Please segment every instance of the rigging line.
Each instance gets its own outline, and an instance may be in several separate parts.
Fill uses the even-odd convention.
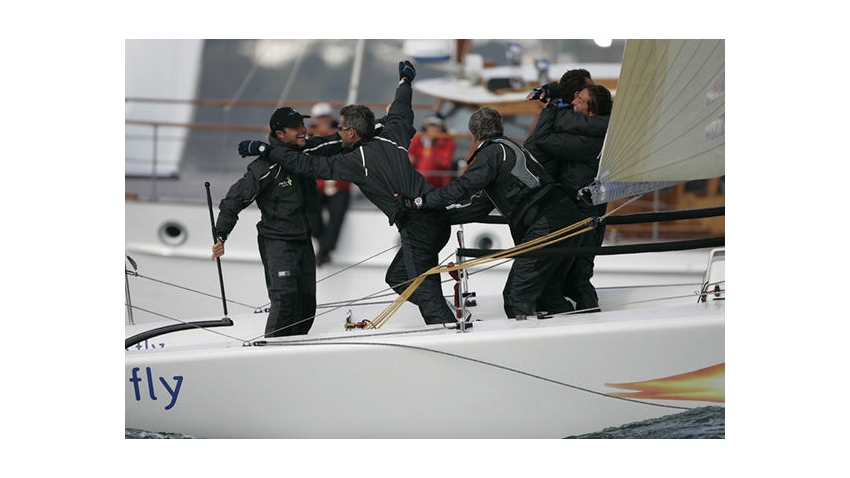
[[[627,205],[630,204],[638,199],[644,195],[642,194],[635,196],[630,199],[614,209],[611,211],[598,218],[601,221],[607,218],[615,213]]]
[[[321,308],[334,307],[338,305],[356,306],[389,303],[393,301],[365,302],[359,302],[366,299],[377,299],[383,297],[388,297],[396,294],[395,291],[390,291],[388,288],[383,291],[379,291],[362,298],[354,299],[344,299],[333,302],[329,302],[320,304],[317,304],[317,308]],[[382,294],[381,292],[386,292]]]
[[[130,274],[128,271],[127,275],[129,275],[165,285],[195,293],[212,298],[221,299],[221,297],[194,289],[176,284],[135,273]],[[257,311],[257,307],[230,299],[225,299],[230,303],[243,306]]]
[[[328,308],[340,306],[347,306],[351,307],[362,306],[376,305],[383,304],[388,304],[392,302],[391,300],[384,300],[386,301],[364,302],[340,301],[321,304],[316,306],[319,308]]]
[[[360,302],[367,299],[391,296],[397,294],[394,290],[388,287],[358,299],[352,299],[320,304],[317,304],[317,307],[325,308],[326,307],[333,307],[338,305],[349,306],[373,305],[378,304],[389,304],[393,301],[368,302]],[[469,272],[470,277],[498,266],[512,260],[511,257],[500,262],[475,270]],[[444,284],[450,282],[454,282],[454,278],[448,277],[440,283]],[[326,277],[321,280],[323,280],[345,271],[352,267],[349,267]],[[397,286],[411,283],[415,279],[410,280],[397,284]],[[398,247],[394,247],[377,254],[373,257]],[[443,261],[447,261],[451,256]],[[362,264],[365,260],[358,263]]]
[[[286,343],[280,343],[274,345],[288,345],[292,346],[307,345],[359,345],[384,346],[417,350],[443,355],[472,362],[529,377],[534,379],[543,381],[603,397],[635,403],[665,408],[689,410],[694,407],[688,407],[653,403],[631,398],[615,396],[542,376],[510,367],[505,366],[483,360],[430,348],[406,344],[382,342],[353,342],[346,341],[342,342]]]
[[[374,258],[392,250],[396,249],[401,246],[397,245],[386,249],[366,258],[361,261],[344,268],[336,272],[322,278],[317,281],[317,283],[321,282],[325,280],[347,271],[364,263]]]
[[[642,304],[656,303],[665,301],[698,297],[702,294],[695,292],[687,295],[674,295],[663,297],[659,297],[633,301],[613,304],[605,304],[607,310],[618,310],[621,308]],[[578,309],[571,311],[554,314],[554,316],[565,315],[574,315],[582,313],[586,310],[592,310],[599,309],[601,312],[601,306],[584,309]]]
[[[493,268],[497,267],[510,261],[514,259],[512,258],[507,258],[499,262],[494,263],[496,264],[489,265],[476,270],[471,271],[467,271],[470,277],[482,272],[484,272]]]
[[[237,101],[238,101],[248,84],[255,74],[261,64],[254,58],[252,67],[243,79],[230,101],[222,108],[224,112],[229,112]],[[268,48],[269,44],[268,42],[263,42],[264,50]]]
[[[356,267],[374,258],[399,247],[400,246],[393,246],[366,258],[361,261],[344,268],[336,272],[330,274],[316,281],[317,284]],[[390,291],[390,288],[385,288],[359,299],[352,299],[348,302],[350,306],[361,300],[380,296],[378,294]],[[270,306],[270,302],[269,302],[259,308],[261,309]],[[346,302],[344,300],[336,303]],[[317,303],[317,307],[321,305]]]

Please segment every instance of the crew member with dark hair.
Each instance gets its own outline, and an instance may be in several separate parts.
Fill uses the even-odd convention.
[[[215,227],[217,239],[212,249],[212,260],[225,254],[224,243],[237,223],[239,213],[255,201],[261,213],[261,219],[257,224],[259,250],[265,273],[265,280],[270,301],[269,313],[265,329],[265,337],[274,337],[307,334],[312,325],[316,309],[316,268],[307,210],[311,207],[316,207],[315,180],[301,175],[292,174],[269,160],[267,143],[251,141],[260,156],[249,164],[243,177],[231,186],[219,206],[219,212]],[[310,118],[289,107],[283,107],[276,110],[270,118],[269,142],[274,148],[298,151],[308,146],[323,149],[329,153],[340,151],[340,143],[320,138],[308,142],[303,118]]]
[[[540,113],[530,136],[523,144],[556,180],[560,178],[563,162],[539,150],[536,143],[532,139],[535,135],[542,128],[541,124],[552,117],[557,110],[562,109],[573,110],[572,102],[582,89],[589,85],[593,86],[594,82],[589,72],[585,69],[573,69],[565,72],[558,82],[551,82],[534,89],[526,96],[526,100],[539,100],[547,105]]]
[[[577,197],[578,191],[592,182],[598,171],[600,154],[607,130],[612,108],[611,94],[604,86],[590,84],[571,94],[572,99],[569,105],[551,100],[540,113],[536,126],[524,143],[525,147],[541,160],[549,172],[559,180],[585,217],[600,217],[606,213],[607,204],[591,205]],[[576,309],[582,311],[599,311],[598,296],[591,282],[594,265],[594,256],[576,256],[572,267],[564,277],[564,294],[576,302]],[[605,225],[603,221],[591,231],[582,234],[582,246],[599,247],[604,239]],[[572,83],[578,84],[580,79]]]

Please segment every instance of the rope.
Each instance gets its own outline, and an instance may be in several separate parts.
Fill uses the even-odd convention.
[[[428,275],[437,274],[464,269],[512,257],[542,248],[593,229],[595,225],[594,218],[585,218],[585,219],[541,237],[528,241],[509,249],[497,252],[452,266],[439,266],[432,268],[416,277],[403,293],[388,307],[377,316],[366,328],[380,328],[394,314],[422,283]]]
[[[161,284],[177,288],[212,298],[221,299],[221,297],[177,284],[142,275],[136,272],[125,269],[126,276],[128,275],[144,279]],[[257,311],[258,307],[236,301],[227,298],[227,302],[239,305]],[[134,306],[133,308],[139,310],[145,310]]]

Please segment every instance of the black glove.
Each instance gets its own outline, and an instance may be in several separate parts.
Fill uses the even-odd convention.
[[[591,191],[589,187],[584,187],[576,191],[575,197],[575,201],[578,205],[583,206],[589,207],[594,206],[593,201],[592,195]]]
[[[260,155],[269,148],[269,144],[263,142],[258,140],[244,140],[239,143],[238,147],[238,151],[241,157],[254,156]]]
[[[397,211],[404,214],[409,213],[415,211],[414,203],[412,199],[406,196],[398,194],[395,194],[394,198]]]
[[[528,100],[532,100],[537,99],[544,103],[551,101],[559,97],[559,84],[556,82],[552,82],[534,89],[526,98]]]
[[[411,62],[407,60],[399,63],[399,78],[401,79],[405,77],[408,79],[408,82],[412,82],[416,75],[415,69]]]

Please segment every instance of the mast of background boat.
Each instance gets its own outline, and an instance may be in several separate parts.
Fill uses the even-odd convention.
[[[284,103],[287,98],[292,87],[307,48],[309,40],[301,40],[299,53],[291,70],[286,84],[283,89],[277,103],[276,108],[284,107]]]
[[[354,61],[352,68],[352,74],[350,82],[348,97],[347,96],[346,104],[355,104],[357,100],[362,69],[362,66],[365,49],[365,39],[359,39],[356,44]]]

